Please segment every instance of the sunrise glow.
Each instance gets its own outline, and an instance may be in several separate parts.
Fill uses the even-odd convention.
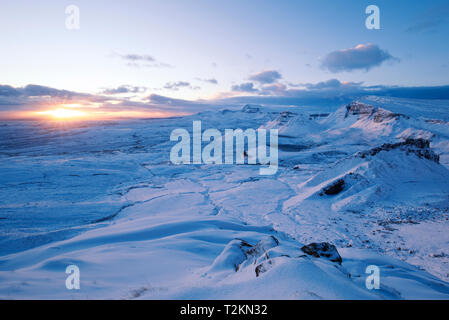
[[[82,111],[76,110],[72,110],[60,108],[57,109],[44,111],[36,112],[36,114],[41,115],[47,115],[55,119],[59,119],[62,120],[66,119],[67,120],[79,118],[87,116],[87,113]]]

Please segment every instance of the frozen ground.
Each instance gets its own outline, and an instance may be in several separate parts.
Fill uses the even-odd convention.
[[[408,299],[449,299],[449,102],[367,97],[329,113],[310,107],[267,107],[251,106],[236,110],[206,111],[197,115],[173,119],[78,123],[3,122],[0,128],[0,298],[125,298],[156,299],[165,298],[232,299],[270,298],[277,299]],[[192,128],[192,120],[202,120],[203,129],[216,128],[223,132],[225,128],[279,128],[280,168],[275,176],[261,176],[257,165],[174,165],[169,162],[170,134],[173,128]],[[342,263],[305,254],[301,247],[312,242],[327,242],[335,245],[342,258]],[[81,290],[67,290],[65,268],[75,263],[81,270]],[[376,264],[381,270],[381,290],[367,290],[365,268]]]

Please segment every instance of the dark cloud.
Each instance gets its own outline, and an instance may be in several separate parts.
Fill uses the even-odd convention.
[[[244,83],[237,85],[233,85],[231,89],[234,92],[258,92],[258,88],[257,90],[254,86],[254,83],[250,82],[246,82],[248,83]]]
[[[190,106],[195,103],[189,100],[177,99],[164,96],[155,94],[152,94],[147,97],[147,100],[151,103],[161,105],[167,105]]]
[[[264,71],[254,74],[249,77],[249,80],[255,81],[260,83],[263,84],[269,84],[273,83],[282,78],[282,76],[278,71],[272,70],[267,70],[269,71]]]
[[[101,93],[105,94],[110,95],[120,94],[135,93],[142,93],[148,90],[144,87],[132,86],[127,85],[123,85],[115,88],[113,88],[106,89]]]
[[[191,101],[178,99],[174,99],[153,94],[140,101],[130,100],[130,98],[110,98],[112,96],[94,95],[36,85],[28,85],[24,87],[16,87],[0,84],[0,119],[14,118],[14,112],[46,110],[50,107],[60,104],[69,104],[74,103],[80,105],[80,109],[84,109],[88,110],[94,107],[96,111],[111,112],[134,111],[154,112],[168,115],[181,114],[198,112],[213,104],[200,101]],[[106,90],[112,93],[126,92],[133,92],[141,89],[141,87],[124,86],[126,85]]]
[[[176,82],[169,82],[165,84],[164,89],[172,90],[176,91],[180,89],[181,88],[188,88],[194,90],[200,89],[200,87],[191,85],[190,82],[182,81],[178,81]]]
[[[61,90],[49,87],[31,84],[24,87],[14,87],[7,85],[0,85],[0,105],[19,105],[26,104],[31,102],[36,103],[48,103],[53,101],[55,102],[64,100],[79,99],[94,100],[94,96],[86,94],[65,90]]]
[[[423,86],[406,87],[392,86],[376,86],[366,87],[364,91],[368,93],[369,92],[374,95],[388,96],[402,98],[417,99],[440,100],[449,100],[449,85],[444,86],[433,86],[429,87]]]
[[[278,83],[272,83],[274,84],[264,85],[260,90],[260,94],[263,95],[282,95],[286,92],[287,88],[286,85]]]
[[[363,82],[341,82],[337,79],[332,79],[325,81],[316,83],[316,84],[307,83],[303,85],[306,88],[310,90],[321,90],[332,89],[353,88],[359,88],[362,83]]]
[[[382,96],[388,96],[401,98],[424,99],[449,99],[449,86],[444,86],[424,87],[426,86],[414,87],[382,86],[365,86],[360,82],[342,82],[336,79],[330,79],[330,80],[312,84],[311,83],[303,84],[301,89],[289,88],[281,84],[263,86],[255,95],[241,96],[237,96],[220,99],[215,101],[215,103],[226,104],[237,104],[252,103],[270,105],[302,105],[307,104],[328,105],[338,105],[346,103],[362,97],[371,95]]]
[[[353,48],[330,52],[322,61],[322,67],[334,73],[345,71],[364,70],[368,71],[372,68],[380,65],[387,60],[399,60],[388,53],[388,52],[381,49],[376,45],[372,44],[360,44]]]
[[[151,94],[147,99],[148,103],[158,108],[165,110],[176,111],[193,112],[197,112],[202,111],[208,108],[215,107],[214,101],[205,101],[199,100],[195,101],[179,99],[164,96],[155,94]]]
[[[22,89],[23,94],[29,97],[36,96],[36,97],[43,96],[64,97],[81,96],[79,95],[85,96],[87,95],[76,93],[71,91],[55,89],[50,87],[43,86],[37,85],[28,85]]]
[[[122,86],[115,88],[105,89],[102,93],[110,95],[120,94],[129,93],[129,89],[128,88],[124,86]]]
[[[21,93],[18,89],[11,87],[13,86],[5,85],[0,85],[0,96],[3,97],[16,97],[21,95]]]

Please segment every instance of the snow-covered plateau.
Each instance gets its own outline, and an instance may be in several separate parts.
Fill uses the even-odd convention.
[[[7,121],[0,124],[0,299],[449,299],[449,100],[418,100],[368,96],[325,112],[320,107],[266,106],[250,105],[217,109],[179,118],[83,122]],[[170,133],[176,128],[192,129],[192,121],[201,120],[203,128],[279,129],[279,167],[275,175],[259,175],[260,165],[174,164],[170,162]],[[67,290],[66,267],[74,264],[80,269],[80,290]],[[369,265],[380,269],[379,289],[366,287]]]

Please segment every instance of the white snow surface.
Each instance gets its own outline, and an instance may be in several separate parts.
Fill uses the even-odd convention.
[[[317,108],[246,106],[239,110],[216,110],[180,118],[75,123],[5,122],[0,124],[0,299],[449,299],[449,101],[399,99],[370,96],[359,100],[353,110],[344,106],[330,113],[321,113]],[[170,163],[170,132],[176,128],[187,128],[191,133],[193,120],[201,120],[203,129],[267,128],[279,130],[279,171],[273,176],[259,176],[259,165],[174,165]],[[312,242],[327,242],[336,246],[342,258],[342,264],[303,253],[301,247]],[[65,285],[67,266],[73,264],[80,268],[81,290],[68,290]],[[425,149],[439,156],[439,162],[423,156],[419,148],[407,145],[394,145],[411,138],[429,140],[430,147]],[[366,267],[376,265],[380,270],[380,290],[369,290],[366,286]],[[328,195],[326,189],[340,182],[342,189]]]

